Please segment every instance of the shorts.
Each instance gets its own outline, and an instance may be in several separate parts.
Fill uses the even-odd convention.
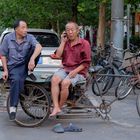
[[[62,80],[67,79],[69,79],[70,80],[72,85],[75,86],[77,83],[78,82],[86,80],[86,79],[83,75],[79,74],[78,74],[73,78],[69,78],[68,74],[70,73],[66,72],[65,71],[65,70],[61,68],[62,69],[60,69],[56,72],[53,74],[59,76]]]

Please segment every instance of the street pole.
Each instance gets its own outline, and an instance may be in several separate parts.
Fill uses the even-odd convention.
[[[127,6],[127,49],[129,49],[130,43],[130,9],[131,5],[129,3]]]
[[[112,0],[111,13],[111,42],[113,42],[113,46],[118,50],[116,51],[115,52],[113,48],[112,51],[113,55],[114,54],[113,56],[119,57],[121,60],[123,57],[123,52],[122,54],[123,46],[124,30],[124,22],[123,24],[124,18],[124,0]]]

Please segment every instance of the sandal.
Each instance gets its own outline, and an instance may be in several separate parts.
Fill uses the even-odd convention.
[[[82,128],[80,128],[71,123],[70,122],[69,126],[64,128],[64,131],[67,132],[82,132],[83,131]]]
[[[54,131],[52,132],[59,133],[64,133],[64,128],[63,128],[61,123],[59,123],[55,125],[52,130]]]

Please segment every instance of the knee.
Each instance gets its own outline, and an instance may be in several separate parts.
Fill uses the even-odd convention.
[[[71,81],[67,79],[66,79],[62,81],[61,85],[61,89],[68,88],[69,88],[70,84],[71,86]]]
[[[61,82],[61,78],[58,76],[54,75],[51,80],[51,84],[53,85],[57,85]]]
[[[12,80],[12,82],[17,83],[19,83],[21,80],[22,79],[18,77],[14,77]]]

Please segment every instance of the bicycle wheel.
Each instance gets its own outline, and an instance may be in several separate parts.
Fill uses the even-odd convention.
[[[115,73],[113,69],[110,67],[106,67],[102,69],[98,72],[95,81],[96,79],[96,84],[93,80],[92,87],[92,91],[96,96],[100,96],[105,94],[111,87],[114,81],[114,78],[116,78],[112,76],[108,76],[108,74],[112,74],[113,75]],[[104,75],[99,75],[101,74],[106,74]],[[99,91],[100,88],[100,93]]]
[[[136,103],[136,107],[139,117],[140,115],[140,94],[137,95]]]
[[[138,83],[135,85],[137,89],[140,89],[140,83]]]
[[[33,84],[25,84],[25,88],[23,92],[20,93],[19,102],[17,109],[16,117],[15,121],[18,125],[28,127],[32,127],[37,126],[41,124],[48,118],[50,111],[50,97],[48,93],[43,87]],[[10,98],[8,98],[9,101],[7,101],[7,109],[9,113],[9,105]]]
[[[132,91],[133,87],[130,82],[129,80],[131,79],[128,77],[124,77],[126,78],[122,78],[119,83],[116,89],[115,90],[115,97],[119,99],[117,100],[121,100],[128,96],[131,91]]]

